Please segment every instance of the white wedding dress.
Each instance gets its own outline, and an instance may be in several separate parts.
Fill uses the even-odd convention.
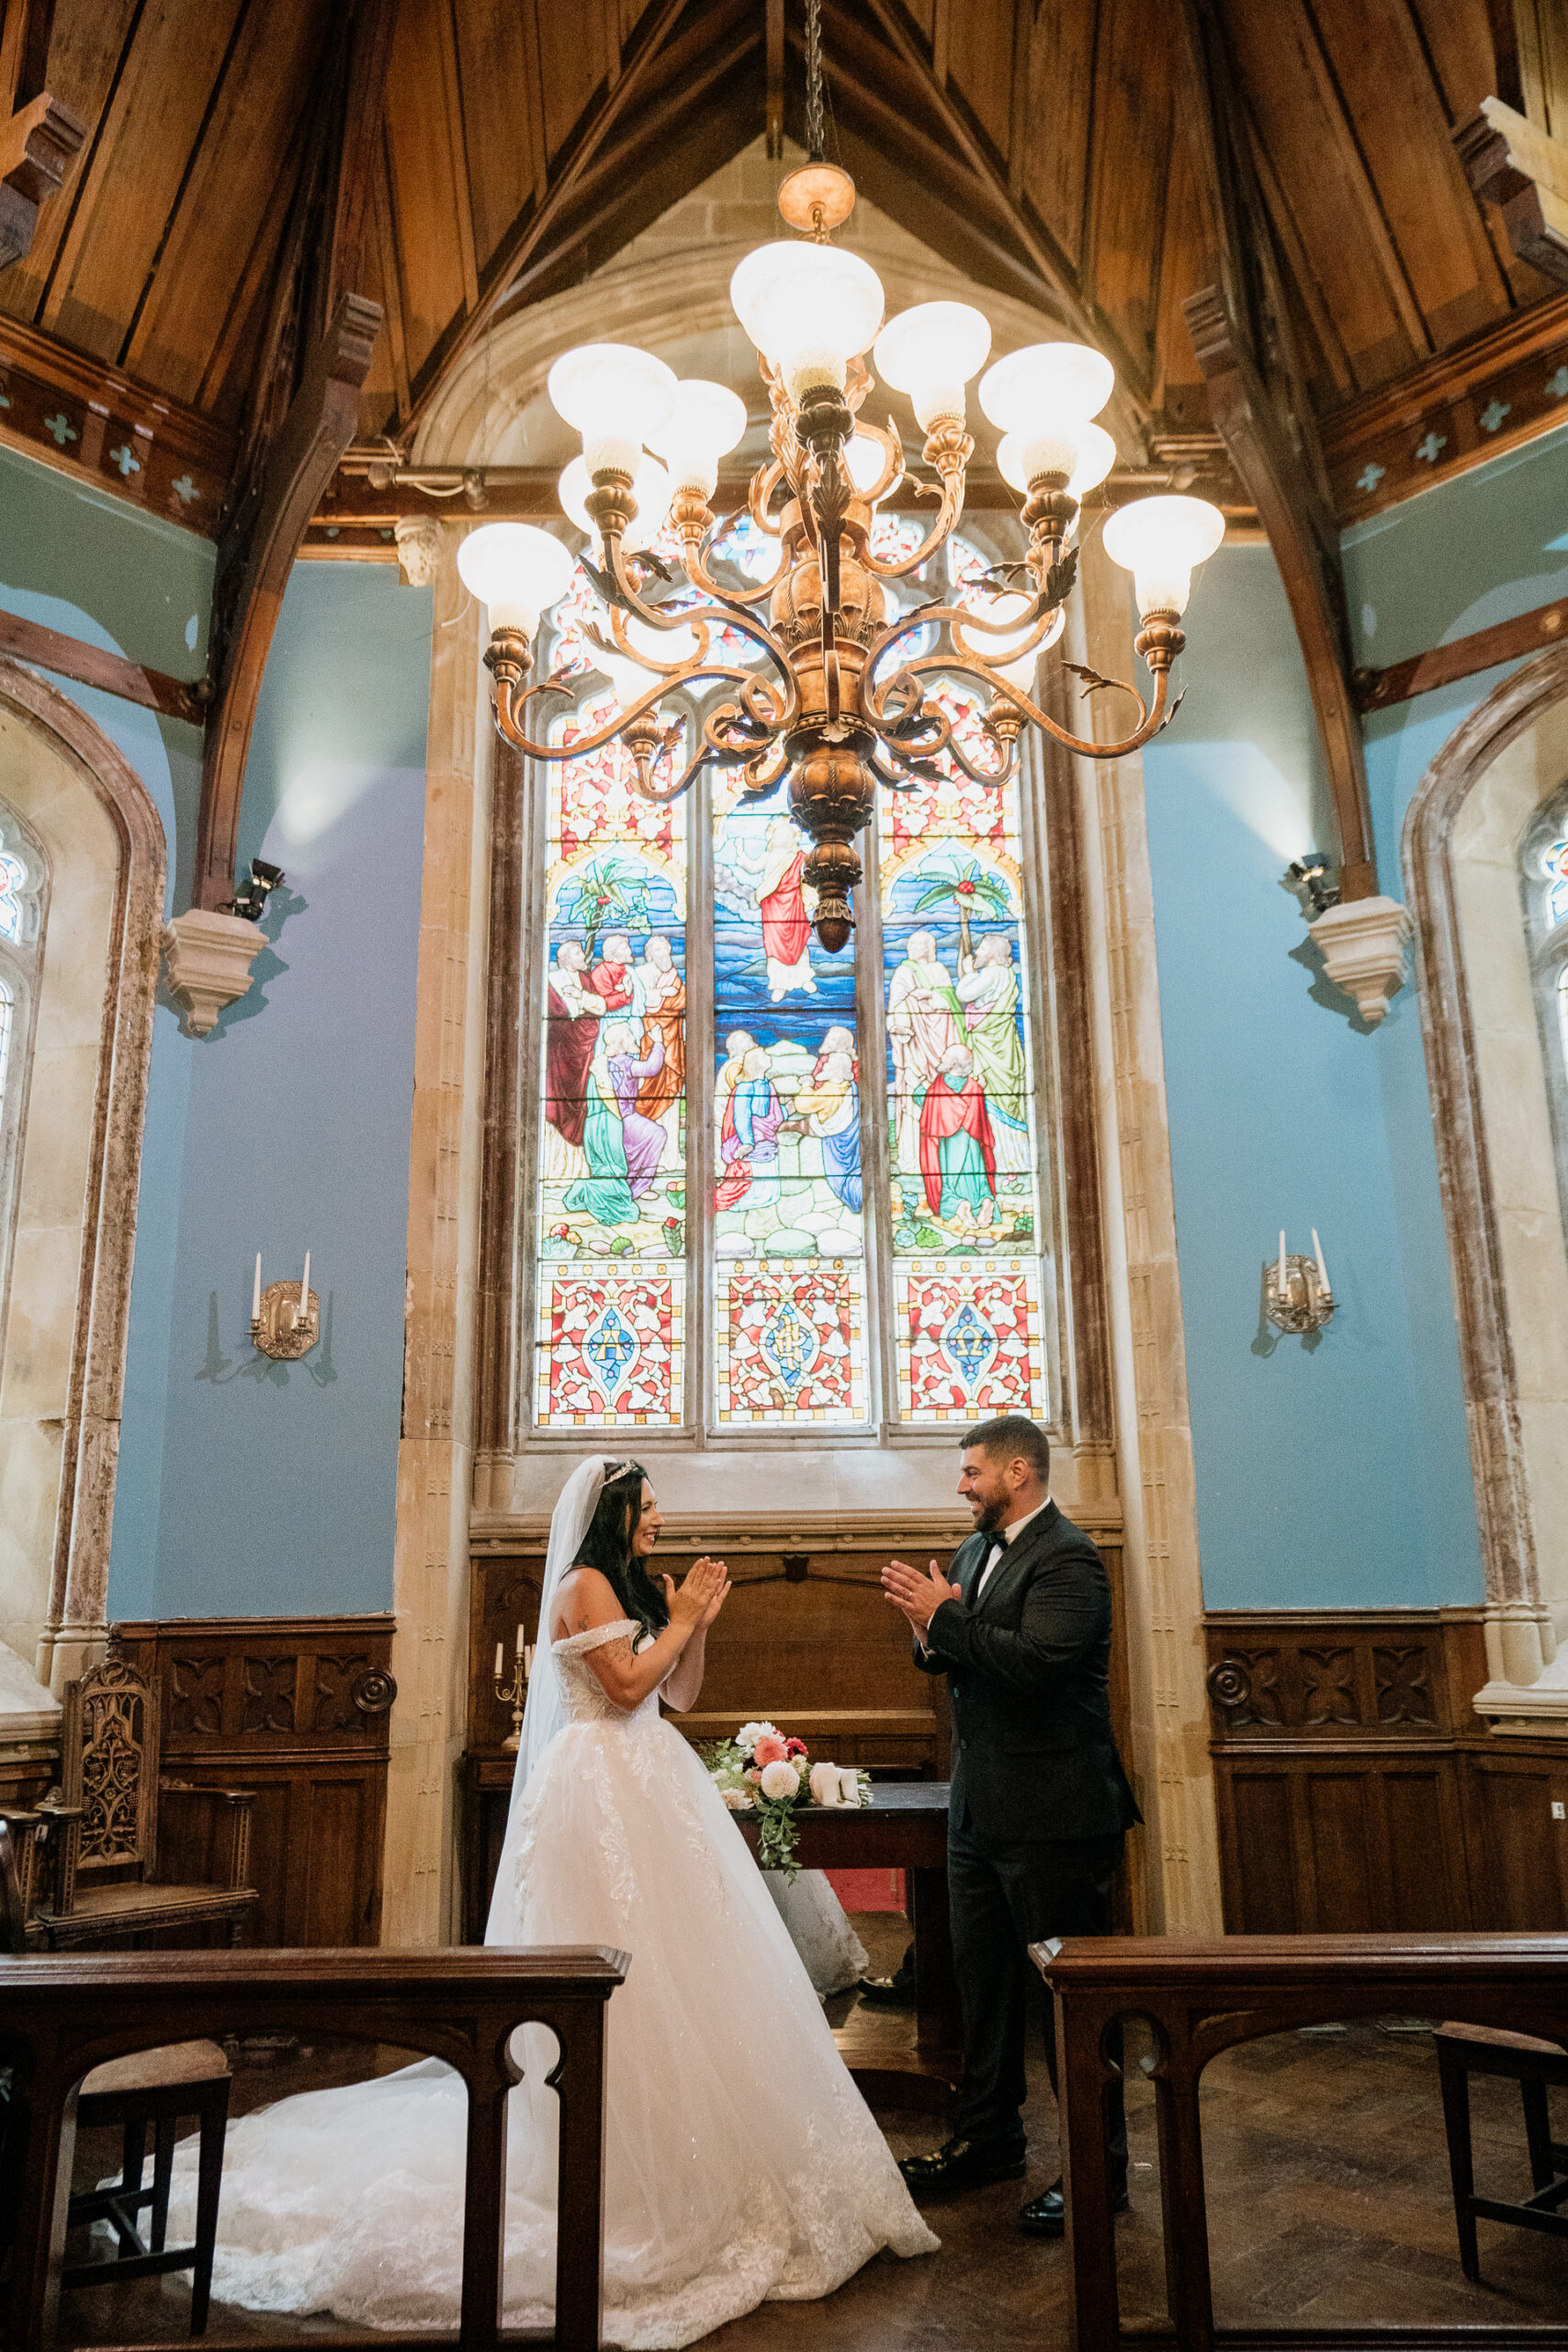
[[[808,1976],[743,1838],[691,1747],[660,1715],[657,1692],[628,1713],[611,1703],[583,1654],[638,1632],[627,1620],[553,1645],[564,1725],[543,1750],[512,1811],[485,1940],[492,1946],[612,1945],[632,1954],[628,1977],[608,2004],[604,2340],[624,2347],[682,2347],[768,2299],[812,2300],[830,2292],[882,2248],[908,2256],[938,2247],[910,2199],[886,2143],[842,2064]],[[332,2312],[345,2321],[411,2330],[454,2326],[459,2301],[465,2097],[459,2076],[430,2060],[374,2083],[292,2098],[229,2127],[212,2289],[216,2299],[263,2311]],[[544,2083],[555,2046],[542,2028],[523,2029],[525,2081],[510,2098],[504,2314],[508,2325],[547,2325],[553,2315],[556,2096]],[[195,2142],[178,2150],[169,2229],[188,2235],[194,2217]]]

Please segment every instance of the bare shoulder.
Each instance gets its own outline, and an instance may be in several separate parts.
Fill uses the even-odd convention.
[[[556,1638],[575,1634],[622,1620],[625,1609],[610,1580],[600,1571],[588,1566],[578,1566],[562,1576],[555,1596],[553,1634]]]

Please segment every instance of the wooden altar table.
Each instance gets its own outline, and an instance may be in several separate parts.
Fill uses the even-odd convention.
[[[801,1867],[842,1870],[891,1868],[904,1871],[916,1956],[917,1990],[914,2009],[854,2003],[834,2031],[840,2052],[868,2100],[946,2115],[954,2107],[961,2069],[961,2027],[950,1935],[946,1882],[947,1782],[874,1782],[872,1804],[859,1808],[805,1807],[797,1816]],[[465,1759],[463,1903],[466,1941],[480,1941],[497,1866],[515,1758],[500,1749],[469,1753]],[[739,1813],[733,1816],[755,1851],[757,1824]]]

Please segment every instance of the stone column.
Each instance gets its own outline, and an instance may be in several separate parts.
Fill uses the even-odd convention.
[[[1116,1426],[1126,1531],[1125,1569],[1134,1742],[1149,1828],[1142,1922],[1151,1932],[1203,1935],[1222,1930],[1217,1831],[1209,1740],[1201,1576],[1142,759],[1136,755],[1115,762],[1077,761],[1090,963],[1089,989],[1111,1310]],[[1080,597],[1069,605],[1066,653],[1109,676],[1132,676],[1134,618],[1126,575],[1109,560],[1096,537],[1083,549]],[[1102,694],[1089,706],[1074,695],[1070,705],[1079,731],[1089,707],[1098,741],[1126,732],[1126,698]]]
[[[457,577],[460,528],[441,524],[434,564],[434,605],[411,1153],[404,1378],[395,1536],[393,1669],[400,1688],[390,1722],[391,1752],[385,1848],[382,1940],[389,1946],[427,1946],[448,1939],[456,1914],[454,1783],[466,1733],[468,1505],[471,1481],[474,1334],[481,1135],[491,741],[480,642],[481,614]]]

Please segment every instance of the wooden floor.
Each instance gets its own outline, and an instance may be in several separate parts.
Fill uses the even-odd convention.
[[[1459,2269],[1430,2037],[1360,2023],[1341,2032],[1293,2034],[1223,2056],[1205,2075],[1204,2122],[1217,2317],[1300,2326],[1384,2320],[1438,2323],[1568,2321],[1568,2243],[1481,2222],[1483,2287],[1468,2286]],[[1055,2115],[1043,2063],[1032,2068],[1030,2178],[926,2208],[943,2245],[939,2256],[904,2264],[882,2257],[825,2302],[771,2304],[706,2339],[713,2352],[1003,2352],[1066,2341],[1063,2248],[1023,2239],[1013,2224],[1018,2202],[1055,2177]],[[1129,2094],[1134,2210],[1119,2225],[1123,2312],[1128,2321],[1165,2317],[1152,2094],[1135,2078]],[[186,2281],[82,2291],[62,2299],[62,2343],[78,2345],[187,2341]],[[1478,2186],[1504,2196],[1529,2187],[1517,2093],[1509,2084],[1480,2080],[1472,2086]],[[369,2071],[355,2052],[301,2053],[237,2072],[234,2111]],[[215,2305],[206,2344],[307,2343],[318,2330],[308,2322],[263,2321]],[[925,2117],[887,2114],[882,2119],[897,2154],[931,2145],[942,2135]],[[868,1914],[855,1923],[880,1965],[897,1959],[902,1922]],[[77,2186],[109,2170],[114,2149],[81,2146]],[[1553,2092],[1553,2130],[1568,2139],[1568,2106]]]

